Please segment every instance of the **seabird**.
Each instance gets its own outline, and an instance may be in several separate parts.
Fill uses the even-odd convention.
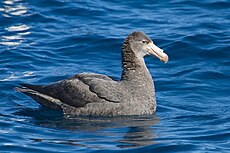
[[[62,110],[64,115],[72,115],[77,116],[81,115],[94,116],[107,116],[130,115],[136,115],[153,114],[156,110],[156,101],[154,83],[149,71],[146,66],[144,59],[145,56],[152,55],[167,63],[169,57],[163,51],[162,49],[158,48],[148,36],[142,32],[135,31],[126,38],[122,46],[122,73],[120,81],[116,81],[105,75],[93,73],[83,73],[77,74],[67,79],[46,85],[41,85],[21,84],[22,87],[16,87],[16,90],[25,94],[31,97],[41,105],[44,107],[52,109],[58,109]]]

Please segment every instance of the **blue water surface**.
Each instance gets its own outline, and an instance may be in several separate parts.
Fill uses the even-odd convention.
[[[0,0],[0,7],[0,148],[0,152],[42,152],[46,153],[69,152],[182,152],[230,152],[230,34],[230,0],[172,0],[166,1],[138,0],[134,1],[128,0],[14,0]],[[169,63],[165,64],[152,57],[146,58],[146,62],[155,82],[157,101],[157,111],[155,115],[145,116],[117,117],[110,118],[90,117],[64,118],[60,112],[48,110],[40,107],[36,102],[24,95],[13,90],[20,83],[45,84],[69,77],[79,72],[95,72],[111,76],[120,79],[121,69],[120,51],[122,42],[127,35],[136,30],[144,31],[161,48],[169,55]]]

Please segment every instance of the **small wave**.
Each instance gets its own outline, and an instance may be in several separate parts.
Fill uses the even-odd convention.
[[[25,41],[26,38],[23,36],[30,34],[30,31],[28,31],[30,28],[31,27],[24,24],[19,24],[17,25],[10,26],[5,28],[6,32],[5,33],[2,37],[0,41],[0,45],[11,46],[16,46],[20,45],[23,41]]]
[[[4,7],[2,8],[1,9],[2,13],[3,11],[3,16],[8,18],[12,16],[22,16],[27,14],[28,10],[28,8],[22,4],[20,0],[11,0],[13,1],[5,0],[7,1],[3,1],[3,3]]]
[[[12,73],[8,76],[6,78],[0,79],[0,81],[8,81],[17,80],[15,79],[26,77],[34,75],[32,74],[34,73],[30,71],[26,71],[26,72],[21,73],[23,74],[18,74]]]

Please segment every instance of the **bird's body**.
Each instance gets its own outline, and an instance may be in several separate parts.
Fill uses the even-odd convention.
[[[153,44],[151,40],[143,32],[132,32],[126,39],[122,47],[122,65],[123,69],[121,79],[116,81],[107,76],[93,73],[81,73],[67,79],[47,85],[34,85],[22,84],[23,87],[16,89],[28,95],[45,107],[53,109],[61,109],[65,115],[81,115],[104,116],[131,115],[136,115],[151,114],[155,112],[156,108],[156,102],[154,84],[151,76],[145,64],[143,56],[150,54],[153,54],[167,63],[168,58],[166,54],[160,49]],[[151,53],[151,51],[156,51],[158,53]],[[150,47],[148,49],[148,43]]]

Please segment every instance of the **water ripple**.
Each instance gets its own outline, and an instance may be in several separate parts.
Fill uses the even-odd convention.
[[[30,26],[20,23],[13,24],[15,25],[9,24],[9,25],[5,27],[0,40],[0,45],[9,46],[17,46],[21,44],[25,41],[26,38],[27,37],[25,36],[30,34]],[[3,3],[3,7],[0,6],[0,12],[2,12],[2,14],[5,20],[9,20],[9,18],[16,16],[20,17],[19,18],[24,16],[28,14],[28,8],[24,6],[23,1],[19,0],[9,1],[10,0],[5,0],[1,3]],[[15,22],[17,20],[19,20],[15,18]],[[14,20],[13,18],[12,22]],[[7,22],[6,23],[7,25]]]
[[[21,0],[3,0],[3,2],[2,2],[4,6],[0,10],[1,11],[3,12],[3,16],[8,18],[12,16],[23,16],[27,14],[28,7],[27,9],[26,5],[25,7],[22,2],[24,1]]]

